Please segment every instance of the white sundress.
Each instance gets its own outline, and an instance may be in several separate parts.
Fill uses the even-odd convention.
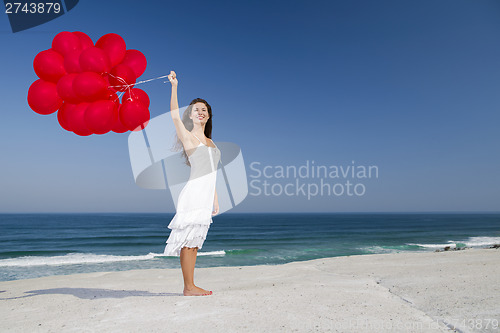
[[[212,221],[212,215],[215,191],[217,170],[217,166],[220,160],[221,153],[217,146],[211,147],[204,144],[195,136],[201,142],[188,157],[189,161],[191,165],[190,176],[186,184],[179,194],[175,215],[167,227],[171,229],[163,255],[170,256],[180,256],[181,247],[197,247],[201,249]]]

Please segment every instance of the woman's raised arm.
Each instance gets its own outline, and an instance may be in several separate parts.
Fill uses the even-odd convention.
[[[171,109],[171,116],[173,120],[176,129],[177,135],[184,145],[189,136],[189,131],[185,127],[180,117],[179,110],[177,93],[178,81],[175,72],[171,71],[168,77],[172,85],[171,101],[170,105]]]

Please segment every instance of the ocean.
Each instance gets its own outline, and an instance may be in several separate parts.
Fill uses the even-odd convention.
[[[227,213],[214,217],[203,247],[198,252],[196,267],[271,265],[329,257],[398,252],[433,251],[449,246],[454,247],[485,247],[500,243],[500,213],[495,213]],[[179,257],[164,256],[163,251],[170,231],[167,227],[174,214],[108,213],[78,213],[72,214],[0,214],[0,281],[14,280],[56,275],[106,271],[116,271],[136,269],[180,268]]]

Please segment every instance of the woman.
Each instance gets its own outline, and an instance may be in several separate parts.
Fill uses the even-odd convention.
[[[211,139],[212,121],[212,113],[210,105],[204,100],[199,98],[193,100],[183,114],[183,119],[180,117],[177,98],[177,90],[178,82],[175,72],[171,71],[168,77],[172,85],[171,104],[171,116],[175,126],[178,139],[183,149],[183,155],[187,164],[191,167],[189,180],[180,193],[176,207],[176,214],[168,226],[171,231],[164,253],[166,255],[179,256],[184,280],[184,286],[183,295],[188,296],[212,295],[212,292],[198,287],[194,284],[193,278],[198,249],[201,249],[214,215],[218,214],[219,208],[215,185],[218,163],[220,159],[220,151]]]

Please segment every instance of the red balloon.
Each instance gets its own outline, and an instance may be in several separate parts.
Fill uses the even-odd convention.
[[[106,81],[108,85],[108,89],[114,92],[118,91],[113,87],[111,85],[109,81],[109,80],[111,77],[109,75],[109,73],[105,75],[102,75]]]
[[[119,115],[122,123],[126,128],[132,131],[138,131],[142,129],[146,126],[150,119],[150,113],[148,108],[144,106],[145,105],[138,101],[129,101],[123,103],[120,109]]]
[[[122,100],[123,102],[128,101],[136,100],[140,102],[146,106],[148,109],[150,105],[150,101],[149,97],[146,92],[145,93],[142,89],[136,88],[128,90],[124,93]]]
[[[128,49],[130,50],[126,50],[125,56],[122,62],[121,63],[128,66],[134,71],[135,75],[136,78],[140,77],[144,72],[147,66],[147,62],[146,58],[143,53],[137,50],[133,49]]]
[[[125,56],[126,50],[126,44],[123,38],[117,34],[113,33],[109,33],[103,36],[95,43],[96,47],[103,49],[107,54],[111,62],[111,66],[113,67],[121,63]]]
[[[119,120],[119,109],[121,108],[121,104],[117,94],[115,92],[116,99],[111,99],[115,104],[115,109],[114,107],[115,113]]]
[[[69,116],[68,115],[72,113],[76,107],[78,105],[74,104],[70,104],[66,102],[64,102],[57,112],[57,115],[58,121],[62,128],[68,131],[72,131],[70,124],[68,121]]]
[[[71,32],[78,37],[80,41],[82,50],[84,50],[90,47],[93,47],[94,45],[94,44],[91,38],[86,34],[82,32],[78,31]]]
[[[108,89],[108,97],[107,99],[112,101],[116,103],[120,103],[118,95],[113,91],[109,88]]]
[[[55,83],[46,81],[39,79],[32,83],[29,89],[27,98],[30,108],[34,111],[40,114],[46,115],[51,114],[58,110],[61,106],[63,102],[59,96],[57,92],[57,87]]]
[[[120,112],[121,104],[119,103],[115,103],[114,116],[114,120],[112,128],[112,131],[116,133],[123,133],[129,130],[122,124],[122,123],[119,116]]]
[[[54,38],[52,42],[52,48],[57,52],[63,56],[65,56],[69,53],[75,51],[80,51],[82,48],[80,40],[76,35],[68,31],[64,31],[57,34]]]
[[[33,63],[34,70],[38,77],[44,80],[56,83],[60,78],[66,74],[66,71],[64,67],[64,58],[58,53],[52,49],[48,49],[40,52],[35,56]]]
[[[99,73],[108,73],[111,67],[109,58],[107,54],[101,49],[96,47],[89,47],[83,51],[80,55],[79,61],[80,67],[82,71],[89,71]]]
[[[65,70],[69,73],[77,73],[81,72],[81,69],[79,60],[81,53],[81,51],[72,51],[67,54],[64,58],[64,66]]]
[[[98,74],[94,72],[84,72],[77,74],[73,81],[73,89],[77,97],[84,101],[89,102],[93,102],[102,99],[106,99],[107,95],[107,84],[104,78]]]
[[[87,128],[84,118],[86,109],[91,104],[84,102],[79,104],[73,109],[69,112],[64,114],[67,122],[68,127],[71,128],[74,133],[81,136],[87,136],[93,134],[91,130]]]
[[[110,70],[110,75],[108,79],[111,86],[112,87],[119,91],[124,91],[129,88],[129,85],[136,83],[136,78],[134,72],[127,65],[119,64]]]
[[[84,120],[87,126],[93,133],[98,134],[104,134],[110,131],[114,123],[114,115],[115,103],[110,100],[100,100],[94,102],[89,105],[85,112]]]
[[[79,75],[75,73],[71,73],[64,76],[58,81],[57,86],[57,90],[58,94],[65,102],[75,104],[82,102],[81,98],[77,96],[73,88],[74,79]]]

